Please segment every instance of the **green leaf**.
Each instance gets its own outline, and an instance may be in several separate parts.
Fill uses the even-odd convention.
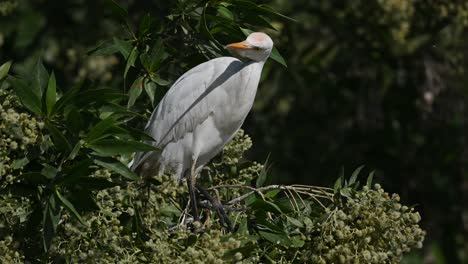
[[[166,80],[161,79],[161,77],[157,74],[151,74],[150,77],[151,80],[157,84],[162,86],[166,86],[170,84],[170,82]]]
[[[77,94],[76,99],[75,97],[74,103],[83,105],[87,106],[98,103],[107,103],[113,101],[120,100],[126,98],[126,95],[119,92],[113,89],[105,88],[102,88],[98,89],[94,89],[83,91]]]
[[[263,165],[263,167],[256,181],[256,188],[258,188],[263,187],[267,179],[267,177],[268,163],[270,155],[268,155]]]
[[[287,221],[296,226],[297,227],[301,228],[304,227],[304,224],[300,221],[294,218],[287,216]]]
[[[276,245],[291,246],[292,244],[291,240],[288,238],[286,234],[282,233],[274,233],[262,231],[257,232],[264,238],[271,243]]]
[[[136,57],[137,59],[139,52],[136,46],[132,49],[132,50],[128,57],[128,59],[126,63],[124,74],[124,79],[126,78],[128,71],[130,68],[135,66]]]
[[[139,32],[138,34],[140,38],[144,36],[144,35],[148,33],[151,27],[151,18],[149,13],[147,13],[143,18],[140,23],[139,26]]]
[[[150,100],[153,107],[155,106],[155,100],[154,102],[155,96],[155,92],[157,88],[157,84],[147,79],[145,79],[144,85],[144,89]]]
[[[71,89],[66,92],[55,104],[52,110],[51,115],[52,116],[56,113],[61,112],[64,108],[66,106],[70,103],[70,101],[74,100],[80,89],[80,85],[76,85]]]
[[[115,159],[111,158],[98,158],[94,160],[94,163],[105,168],[110,170],[130,180],[137,181],[141,180],[138,176],[125,165],[119,161]]]
[[[22,173],[20,177],[27,183],[35,185],[43,184],[47,184],[49,182],[49,178],[48,180],[47,177],[40,173],[36,172],[29,172],[27,173]]]
[[[54,179],[56,176],[58,172],[57,168],[56,168],[52,166],[47,164],[43,164],[43,168],[40,173],[49,179]]]
[[[351,198],[351,193],[352,189],[348,187],[344,187],[346,188],[342,188],[339,190],[341,195],[348,198]]]
[[[114,40],[107,40],[92,48],[87,51],[88,56],[106,56],[114,54],[118,52],[119,52],[119,50],[116,45]]]
[[[143,83],[143,77],[138,77],[133,83],[129,91],[129,99],[127,105],[128,108],[131,108],[134,104],[138,97],[141,95],[143,89],[142,85],[143,87],[142,81]]]
[[[279,63],[285,67],[287,67],[287,63],[286,62],[279,52],[276,47],[273,47],[272,51],[270,55],[270,58]]]
[[[46,90],[49,79],[49,75],[43,64],[41,59],[40,58],[37,62],[33,72],[33,78],[32,85],[33,91],[36,95],[37,97],[42,98],[42,94],[43,95],[45,90]]]
[[[64,176],[60,182],[66,184],[71,184],[75,183],[81,179],[79,178],[82,178],[90,175],[91,170],[90,166],[94,163],[92,159],[86,159],[79,162],[72,168],[69,171],[64,174]]]
[[[75,145],[71,151],[67,159],[70,160],[76,159],[75,158],[76,156],[83,145],[84,144],[84,140],[79,140]]]
[[[12,164],[11,163],[11,168],[14,169],[19,169],[23,167],[29,163],[29,159],[26,157],[23,158],[14,160]]]
[[[70,144],[66,138],[50,121],[46,120],[45,124],[50,133],[51,134],[54,145],[58,150],[66,151],[67,153],[71,151],[72,149],[71,145]]]
[[[46,93],[45,102],[48,116],[50,116],[52,112],[52,110],[56,102],[56,80],[54,72],[53,71],[49,79],[47,88]]]
[[[128,15],[128,11],[113,0],[106,0],[105,2],[107,6],[111,11],[114,15],[120,18],[126,18]]]
[[[334,193],[337,193],[343,186],[343,176],[341,176],[335,181],[334,186]]]
[[[101,190],[114,187],[120,184],[113,182],[101,177],[81,177],[83,178],[79,178],[79,181],[75,183],[77,184],[84,187],[84,189],[89,190]]]
[[[43,243],[44,249],[47,253],[51,245],[52,240],[56,233],[56,228],[59,222],[60,218],[60,208],[56,203],[54,195],[50,195],[45,208],[43,212]]]
[[[128,41],[125,41],[114,37],[113,39],[116,47],[122,55],[126,61],[128,58],[133,48],[132,44]]]
[[[0,66],[0,81],[4,79],[7,75],[11,66],[12,62],[10,61],[9,61],[5,63]]]
[[[63,196],[62,196],[58,190],[57,188],[55,191],[56,196],[59,198],[59,199],[62,204],[72,215],[74,217],[82,224],[85,226],[87,226],[86,222],[82,219],[81,215],[77,212],[73,205]]]
[[[296,235],[291,238],[290,237],[291,242],[291,246],[293,247],[300,248],[304,246],[305,242],[305,241],[300,238],[301,237]]]
[[[22,104],[29,110],[34,113],[38,115],[40,115],[42,111],[42,106],[40,98],[32,91],[31,86],[30,86],[23,80],[10,76],[9,76],[7,80],[8,80],[14,89],[15,92]]]
[[[233,20],[234,18],[234,16],[232,12],[227,8],[223,6],[218,6],[217,10],[219,15],[222,17],[226,18],[230,20]]]
[[[152,73],[156,71],[159,67],[161,63],[165,58],[165,54],[166,55],[163,43],[159,38],[154,45],[148,52],[144,53],[141,54],[140,59],[142,65],[143,65],[147,72]]]
[[[255,3],[251,1],[243,0],[232,0],[230,3],[235,6],[245,10],[245,9],[249,9],[255,12],[255,13],[267,15],[271,16],[275,16],[295,22],[298,22],[294,19],[279,13],[267,5],[258,5]]]
[[[375,172],[376,171],[372,171],[372,173],[371,171],[367,179],[366,186],[370,189],[372,187],[372,183]]]
[[[366,165],[362,165],[360,166],[356,169],[355,170],[352,174],[352,175],[349,181],[349,185],[351,185],[356,182],[358,176],[360,172],[364,167]]]
[[[114,126],[116,121],[117,121],[119,116],[117,115],[112,115],[100,121],[95,125],[91,128],[88,134],[85,139],[86,143],[91,143],[96,140],[100,138],[105,132],[113,126]]]
[[[267,198],[274,198],[277,194],[281,192],[281,190],[279,189],[275,189],[270,191],[267,192],[267,194],[266,192],[264,196]]]
[[[90,144],[89,147],[102,155],[109,156],[125,154],[128,154],[139,151],[154,151],[158,149],[154,147],[141,142],[128,140],[112,139],[101,139]]]
[[[280,208],[279,206],[272,202],[264,200],[258,199],[249,206],[255,209],[260,209],[265,211],[270,212],[276,213],[283,214],[283,212]]]

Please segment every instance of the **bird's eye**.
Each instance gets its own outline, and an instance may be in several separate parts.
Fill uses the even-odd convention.
[[[261,48],[256,46],[255,45],[254,50],[260,51],[258,50],[261,50]]]

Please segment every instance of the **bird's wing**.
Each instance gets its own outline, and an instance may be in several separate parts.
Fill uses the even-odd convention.
[[[182,138],[188,133],[193,131],[200,124],[207,119],[214,110],[214,107],[221,105],[219,101],[226,94],[223,90],[223,83],[235,75],[242,67],[243,63],[236,59],[231,57],[221,57],[201,64],[188,71],[175,82],[153,112],[145,128],[145,132],[156,140],[152,144],[161,149],[167,144],[178,140]],[[131,168],[136,168],[150,156],[155,154],[150,152],[148,153],[138,153],[135,158]]]

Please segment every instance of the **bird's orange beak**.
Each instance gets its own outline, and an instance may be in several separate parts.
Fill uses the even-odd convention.
[[[242,50],[247,50],[252,49],[252,46],[246,41],[241,41],[243,42],[239,42],[226,45],[225,48],[229,49]]]

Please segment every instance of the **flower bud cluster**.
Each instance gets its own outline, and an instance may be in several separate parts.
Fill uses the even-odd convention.
[[[309,258],[315,263],[400,263],[403,254],[415,248],[421,248],[426,233],[419,227],[420,215],[412,209],[400,204],[400,197],[396,194],[390,195],[382,189],[380,185],[376,184],[373,189],[365,187],[360,191],[356,192],[351,199],[346,198],[340,202],[336,202],[326,209],[323,222],[318,222],[311,244],[311,255],[304,255]]]
[[[24,163],[20,161],[25,158],[25,152],[28,147],[36,145],[40,143],[42,139],[42,131],[44,124],[42,121],[38,120],[27,113],[18,111],[19,108],[17,98],[12,94],[10,90],[0,89],[0,186],[4,187],[17,181],[17,177]]]

